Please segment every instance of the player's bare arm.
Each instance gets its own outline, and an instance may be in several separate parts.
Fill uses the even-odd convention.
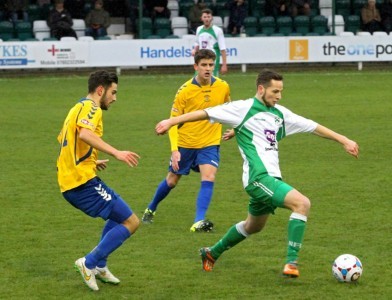
[[[171,127],[182,123],[191,122],[208,119],[208,114],[203,110],[198,110],[175,117],[161,121],[156,125],[155,130],[158,135],[162,135],[166,133]]]
[[[314,131],[313,133],[321,137],[336,141],[337,142],[343,145],[344,148],[347,153],[357,158],[359,157],[359,147],[357,143],[356,142],[349,139],[345,136],[337,133],[324,126],[320,125],[318,125]]]
[[[221,50],[222,60],[221,72],[222,74],[226,74],[228,70],[227,63],[227,57],[226,50]]]
[[[139,155],[133,152],[127,151],[122,151],[118,150],[107,143],[92,131],[85,128],[81,128],[79,136],[81,140],[98,150],[110,155],[132,167],[137,166],[138,164]]]

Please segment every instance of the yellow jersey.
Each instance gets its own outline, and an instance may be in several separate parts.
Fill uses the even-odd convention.
[[[85,183],[96,176],[96,163],[98,156],[98,151],[86,143],[79,139],[79,132],[81,128],[86,128],[92,131],[100,137],[103,135],[102,110],[90,99],[83,98],[69,112],[65,120],[61,131],[57,138],[60,145],[60,152],[57,161],[57,165],[58,183],[62,192],[75,188]]]
[[[230,101],[230,89],[227,82],[216,77],[212,77],[211,85],[201,86],[194,77],[182,85],[179,89],[175,97],[171,112],[171,117],[179,116],[186,113],[219,105]],[[169,133],[172,151],[177,149],[177,147],[196,149],[204,148],[209,146],[220,145],[222,130],[222,125],[218,123],[211,124],[207,119],[178,125],[172,128]]]

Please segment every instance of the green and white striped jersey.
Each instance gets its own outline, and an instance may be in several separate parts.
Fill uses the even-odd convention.
[[[249,98],[251,99],[233,101],[226,104],[205,109],[212,123],[216,122],[229,125],[234,129],[240,152],[244,161],[243,168],[243,182],[244,188],[262,176],[267,174],[271,176],[281,178],[281,173],[279,165],[278,146],[278,142],[286,136],[297,133],[304,132],[312,132],[317,128],[317,123],[296,114],[281,105],[275,105],[275,107],[267,107],[256,98]]]

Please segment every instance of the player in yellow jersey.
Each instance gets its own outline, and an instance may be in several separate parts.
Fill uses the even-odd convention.
[[[98,150],[106,153],[132,167],[137,165],[139,157],[136,153],[128,151],[121,151],[106,143],[101,137],[103,133],[102,110],[107,110],[117,97],[118,78],[116,74],[105,71],[96,71],[90,75],[88,82],[88,95],[77,103],[68,113],[58,138],[60,145],[60,151],[57,162],[58,182],[64,198],[72,205],[92,217],[100,217],[107,221],[104,226],[101,239],[97,246],[87,255],[75,261],[75,267],[80,273],[84,281],[89,288],[95,291],[99,289],[95,278],[108,283],[117,284],[121,281],[113,275],[106,266],[108,256],[136,231],[139,226],[139,219],[123,199],[110,188],[96,175],[96,171],[106,169],[108,160],[98,160]]]
[[[187,175],[193,170],[200,173],[201,177],[201,185],[196,204],[196,212],[191,231],[210,231],[213,226],[212,222],[206,219],[206,215],[212,196],[215,178],[219,164],[220,157],[219,152],[222,130],[222,124],[212,124],[205,120],[200,122],[189,123],[173,127],[169,134],[172,154],[168,173],[165,179],[160,183],[152,200],[149,204],[144,213],[142,220],[145,223],[152,223],[158,205],[178,183],[182,175]],[[213,76],[214,64],[216,57],[215,53],[211,50],[207,49],[201,49],[196,54],[194,60],[194,67],[197,75],[182,85],[179,89],[175,97],[171,112],[171,117],[173,117],[197,110],[215,106],[230,101],[230,90],[229,86],[225,81]]]

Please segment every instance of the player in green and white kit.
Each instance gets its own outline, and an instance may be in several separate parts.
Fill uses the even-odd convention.
[[[192,57],[200,49],[209,49],[214,51],[216,55],[215,66],[213,73],[214,77],[219,77],[219,69],[223,75],[227,72],[227,67],[226,48],[224,34],[222,29],[212,24],[213,18],[211,9],[202,9],[201,21],[203,22],[203,25],[199,26],[196,31],[196,39],[194,47],[192,51]],[[222,67],[220,64],[220,58],[222,55]]]
[[[356,142],[321,125],[295,114],[277,103],[282,98],[283,78],[279,73],[264,69],[258,76],[256,82],[257,92],[254,98],[235,101],[203,110],[196,111],[173,118],[161,121],[156,127],[156,133],[161,134],[166,133],[170,127],[182,123],[206,119],[232,126],[234,129],[226,131],[223,138],[227,140],[235,135],[244,162],[243,167],[243,186],[250,197],[247,219],[238,223],[230,228],[226,234],[213,247],[200,249],[204,271],[212,271],[215,262],[223,252],[233,247],[251,234],[261,231],[265,225],[269,216],[278,207],[286,208],[292,211],[288,227],[288,236],[287,257],[283,272],[285,276],[299,277],[299,271],[297,266],[298,254],[302,244],[307,218],[310,208],[310,202],[308,198],[282,180],[279,166],[278,149],[278,142],[287,135],[303,132],[311,132],[321,137],[333,140],[343,145],[346,152],[356,157],[359,153],[359,147]]]

